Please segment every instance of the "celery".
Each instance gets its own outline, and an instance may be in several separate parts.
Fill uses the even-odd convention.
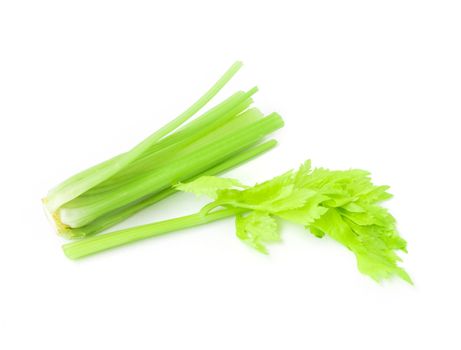
[[[267,135],[284,125],[281,119],[276,113],[266,117],[257,109],[249,108],[253,101],[251,96],[258,91],[256,87],[246,92],[240,91],[236,93],[190,122],[183,124],[210,101],[241,67],[241,62],[236,62],[200,99],[179,116],[155,132],[129,151],[116,156],[71,177],[50,191],[44,201],[45,207],[53,219],[59,233],[69,238],[81,237],[99,232],[175,192],[171,186],[180,181],[190,180],[201,175],[213,175],[244,162],[272,147],[274,143],[258,145]]]
[[[228,217],[235,216],[236,235],[242,242],[264,254],[268,254],[267,244],[281,241],[281,221],[285,220],[302,226],[319,238],[328,236],[345,247],[355,255],[359,271],[379,282],[389,278],[398,277],[411,284],[411,276],[400,266],[401,258],[397,253],[401,251],[406,252],[406,241],[398,234],[395,218],[380,203],[392,197],[388,192],[389,186],[377,186],[373,184],[368,172],[357,169],[334,171],[323,168],[312,169],[310,161],[307,161],[296,170],[291,170],[279,176],[251,187],[241,184],[238,180],[211,176],[202,176],[190,182],[177,184],[175,188],[181,191],[210,197],[214,200],[195,214],[114,232],[63,245],[64,252],[69,258],[76,259],[92,254],[139,240],[199,225],[205,224]]]
[[[188,155],[192,161],[188,161],[182,158],[177,159],[165,164],[157,170],[147,174],[136,181],[121,186],[116,193],[110,191],[93,195],[79,197],[62,206],[59,211],[61,222],[72,227],[79,227],[87,224],[108,212],[157,191],[163,190],[176,182],[181,181],[205,171],[211,165],[216,165],[240,151],[244,150],[262,139],[263,137],[281,127],[283,123],[278,115],[274,114],[258,121],[247,127],[204,146]]]

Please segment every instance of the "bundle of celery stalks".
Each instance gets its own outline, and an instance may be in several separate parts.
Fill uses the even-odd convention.
[[[236,217],[237,236],[245,243],[263,253],[267,253],[265,244],[280,240],[278,220],[288,220],[302,225],[317,237],[330,236],[356,254],[359,270],[378,281],[394,276],[398,276],[411,283],[410,277],[397,263],[400,259],[395,250],[406,250],[406,242],[398,235],[393,218],[379,203],[390,197],[387,186],[373,186],[367,172],[361,170],[331,171],[324,169],[312,169],[307,161],[297,172],[292,171],[252,187],[243,185],[238,180],[215,177],[221,173],[238,166],[268,151],[276,145],[276,140],[266,140],[267,136],[283,126],[283,120],[276,112],[266,116],[252,105],[252,95],[258,91],[256,87],[246,91],[239,91],[191,121],[185,123],[199,112],[224,86],[243,65],[236,61],[205,94],[184,112],[130,150],[72,176],[51,190],[42,201],[59,234],[76,241],[63,245],[64,252],[69,258],[76,259],[139,240],[207,223],[228,217]],[[97,235],[145,208],[173,194],[179,190],[211,197],[214,201],[195,214],[131,228]]]

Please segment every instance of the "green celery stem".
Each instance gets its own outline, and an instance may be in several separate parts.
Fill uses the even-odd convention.
[[[67,257],[71,259],[77,259],[103,251],[140,240],[158,236],[171,232],[206,224],[242,213],[247,210],[238,208],[231,208],[217,211],[204,215],[199,213],[149,224],[127,229],[117,231],[97,236],[87,238],[74,242],[68,243],[63,245],[63,250]]]
[[[70,228],[62,232],[63,235],[69,238],[77,238],[97,233],[109,228],[147,207],[164,199],[177,192],[173,187],[169,188],[146,198],[129,206],[121,208],[115,211],[102,216],[91,223],[81,228],[72,229]],[[246,162],[268,151],[276,146],[277,142],[274,140],[270,140],[244,151],[220,164],[188,180],[190,181],[201,176],[210,175],[216,175],[241,165]]]
[[[117,197],[112,194],[78,198],[62,207],[60,211],[60,217],[63,223],[72,227],[81,227],[107,213],[153,192],[165,189],[174,181],[181,181],[204,172],[209,165],[215,165],[247,148],[268,134],[283,126],[283,121],[278,114],[274,113],[254,123],[239,133],[238,138],[234,135],[228,135],[212,144],[205,145],[189,155],[191,162],[186,162],[182,159],[177,159],[160,170],[149,175],[145,178],[129,184],[117,192]]]

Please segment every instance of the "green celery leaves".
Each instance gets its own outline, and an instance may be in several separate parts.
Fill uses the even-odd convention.
[[[177,190],[207,195],[215,200],[202,209],[202,215],[208,215],[215,207],[236,208],[247,211],[236,216],[236,225],[237,237],[252,247],[263,253],[267,253],[266,243],[280,241],[278,219],[283,219],[303,226],[316,236],[320,238],[327,235],[348,248],[355,254],[360,271],[377,281],[397,276],[412,284],[411,278],[397,263],[401,260],[395,252],[399,250],[406,252],[406,242],[397,232],[394,217],[379,203],[391,197],[386,186],[374,186],[367,171],[359,170],[333,171],[321,168],[312,169],[309,160],[296,171],[290,171],[271,180],[246,188],[236,180],[207,176],[185,184],[176,185]]]
[[[267,249],[263,243],[268,243],[280,241],[280,236],[278,224],[275,218],[266,212],[256,211],[252,211],[251,213],[245,216],[240,214],[236,216],[236,227],[237,237],[249,245],[262,253],[267,254]]]

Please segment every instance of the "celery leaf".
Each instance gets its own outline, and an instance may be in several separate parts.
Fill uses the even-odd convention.
[[[267,250],[264,243],[267,243],[280,241],[280,237],[279,228],[276,220],[268,213],[256,211],[252,211],[249,215],[238,215],[236,218],[236,225],[237,237],[247,244],[254,248],[262,253],[267,254]]]
[[[236,208],[248,210],[249,214],[239,214],[236,219],[237,236],[243,241],[261,252],[267,254],[267,250],[264,244],[280,240],[276,217],[302,225],[319,238],[327,235],[343,245],[355,254],[359,270],[377,281],[397,276],[412,284],[411,277],[397,264],[401,260],[396,251],[400,250],[406,252],[406,241],[398,235],[394,217],[384,208],[379,203],[391,197],[387,191],[389,186],[374,186],[367,171],[355,169],[340,171],[333,171],[321,168],[312,169],[310,161],[306,161],[297,171],[290,171],[272,179],[248,188],[234,189],[242,185],[229,179],[207,177],[201,181],[195,180],[189,188],[187,183],[176,188],[184,191],[207,194],[216,200],[202,208],[202,214],[206,214],[215,207]]]

